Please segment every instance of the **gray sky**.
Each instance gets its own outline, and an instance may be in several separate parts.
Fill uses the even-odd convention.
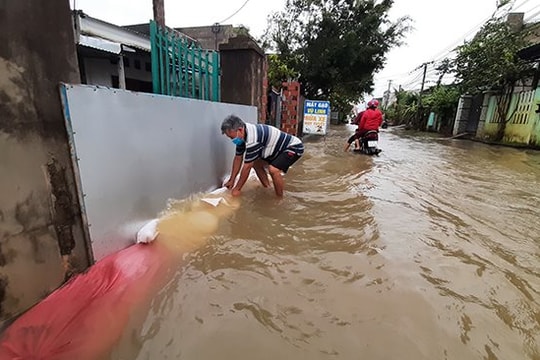
[[[443,57],[450,48],[463,42],[466,34],[470,37],[493,12],[496,6],[496,0],[395,0],[394,7],[389,15],[393,20],[406,15],[412,18],[414,29],[406,35],[405,44],[389,52],[386,67],[376,77],[374,96],[381,96],[388,86],[388,81],[392,79],[392,87],[402,86],[407,89],[419,88],[421,80],[421,70],[412,71],[422,63]],[[216,22],[221,22],[241,7],[247,0],[205,0],[189,1],[165,0],[166,25],[175,27],[210,25]],[[88,15],[119,25],[124,25],[147,22],[152,18],[152,0],[70,0],[71,6],[84,11]],[[267,15],[273,11],[280,10],[284,5],[285,0],[248,0],[243,9],[225,23],[247,26],[255,37],[261,36],[266,28]],[[514,10],[525,12],[525,20],[540,20],[540,0],[515,0]],[[434,71],[430,67],[428,81],[436,78]]]

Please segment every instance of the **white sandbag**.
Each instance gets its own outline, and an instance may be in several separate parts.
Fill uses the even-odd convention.
[[[220,197],[216,198],[203,198],[200,200],[211,205],[215,207],[219,205],[224,199]]]
[[[216,189],[210,192],[210,194],[215,195],[219,195],[225,193],[228,189],[226,187],[222,187],[217,189]]]
[[[137,233],[136,238],[136,242],[139,243],[149,243],[155,240],[159,234],[157,228],[159,221],[159,219],[154,219],[144,225]]]

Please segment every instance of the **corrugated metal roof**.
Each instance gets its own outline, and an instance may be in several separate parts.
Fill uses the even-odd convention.
[[[134,32],[116,25],[105,22],[101,20],[90,17],[80,11],[75,11],[74,15],[80,34],[79,39],[79,43],[81,43],[81,36],[86,36],[95,39],[100,39],[104,41],[101,45],[108,47],[105,42],[125,45],[149,52],[151,51],[150,40],[148,36]]]

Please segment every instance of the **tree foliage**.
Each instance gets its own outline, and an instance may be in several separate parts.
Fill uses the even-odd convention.
[[[393,123],[395,125],[402,124],[406,124],[412,122],[417,112],[418,108],[418,94],[408,91],[401,89],[397,90],[394,90],[394,94],[396,101],[391,104],[385,111],[386,119]]]
[[[283,81],[285,81],[296,78],[298,77],[298,73],[293,69],[288,66],[278,55],[274,54],[270,54],[267,58],[268,62],[268,74],[269,84],[274,87],[278,89],[281,87]]]
[[[438,114],[442,116],[451,116],[456,109],[460,96],[460,92],[456,86],[446,85],[434,87],[430,93],[424,97],[423,104],[427,107],[433,112]]]
[[[286,0],[285,9],[271,15],[266,33],[263,39],[265,46],[278,54],[280,61],[297,74],[306,96],[312,99],[331,99],[342,106],[360,98],[363,93],[369,93],[373,87],[373,74],[383,67],[389,49],[399,44],[404,33],[408,28],[408,18],[401,18],[395,22],[389,21],[388,14],[394,0]],[[339,109],[344,112],[349,109]]]
[[[524,32],[513,31],[508,24],[500,19],[494,19],[487,21],[474,38],[458,48],[456,57],[452,62],[452,66],[462,90],[466,93],[475,94],[488,90],[503,90],[530,75],[530,66],[516,56],[516,52],[526,45]]]
[[[425,121],[420,121],[414,126],[415,122],[419,113],[423,115],[422,119],[426,120],[426,116],[431,112],[437,114],[440,120],[440,131],[445,133],[451,131],[451,127],[457,106],[460,94],[459,89],[454,85],[437,85],[425,91],[422,95],[422,106],[419,110],[419,94],[415,92],[407,91],[401,89],[394,92],[396,101],[391,104],[386,112],[386,118],[395,125],[402,124],[412,125],[418,130],[425,130]]]

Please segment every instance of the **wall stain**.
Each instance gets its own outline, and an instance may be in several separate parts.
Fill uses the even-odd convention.
[[[2,317],[2,318],[6,315],[4,307],[4,303],[6,296],[7,291],[6,290],[8,283],[7,279],[5,276],[1,276],[0,279],[0,317]]]
[[[0,241],[0,267],[4,267],[7,263],[6,257],[4,253],[2,247],[3,245]]]
[[[29,196],[24,200],[16,204],[14,217],[16,221],[23,227],[23,231],[27,232],[39,227],[46,226],[46,221],[43,220],[43,210],[39,208],[39,201],[35,197],[32,191]]]
[[[75,187],[65,124],[58,88],[58,83],[79,83],[79,77],[70,11],[68,2],[33,2],[0,0],[0,29],[9,34],[9,39],[0,43],[0,142],[4,145],[15,144],[28,147],[28,152],[20,150],[18,155],[31,157],[56,156],[48,163],[40,162],[50,187],[45,190],[42,183],[36,183],[27,191],[17,191],[16,202],[26,202],[8,207],[4,205],[0,214],[0,325],[0,331],[14,317],[27,309],[22,305],[37,301],[59,285],[57,275],[44,270],[39,275],[43,279],[25,294],[14,293],[11,285],[31,279],[34,260],[22,255],[29,247],[34,255],[42,251],[38,260],[44,260],[50,269],[58,267],[57,245],[70,261],[73,256],[76,236],[78,242],[84,246],[84,238],[79,241],[81,228],[77,191]],[[24,183],[26,179],[17,171],[16,165],[5,173],[14,182]],[[47,31],[28,31],[29,23],[33,29],[47,29]],[[87,255],[81,255],[81,262],[85,261]],[[43,263],[36,269],[44,269]],[[32,197],[27,199],[29,193]]]
[[[75,223],[75,214],[72,205],[74,203],[68,186],[66,175],[66,169],[60,165],[53,156],[47,164],[47,171],[52,191],[53,207],[53,223],[56,233],[61,255],[70,255],[75,246],[75,241],[72,228]]]
[[[24,78],[25,72],[23,68],[14,63],[0,57],[0,71],[3,75],[0,79],[0,114],[2,114],[2,121],[0,121],[0,131],[17,137],[22,139],[28,134],[34,131],[30,125],[37,125],[37,121],[32,124],[32,119],[35,119],[35,110],[32,106],[28,106],[28,99],[32,99],[28,91],[29,87],[25,83]]]

